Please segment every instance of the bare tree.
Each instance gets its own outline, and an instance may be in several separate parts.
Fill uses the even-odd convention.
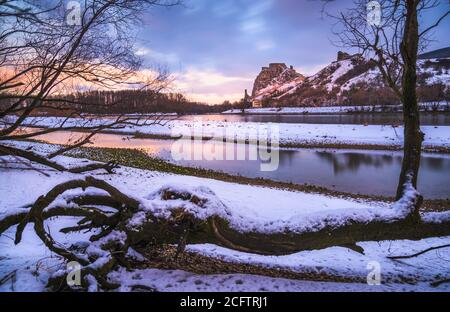
[[[376,5],[368,1],[354,0],[354,7],[333,17],[337,18],[337,28],[335,32],[339,39],[338,43],[346,47],[358,49],[363,55],[370,57],[374,60],[387,86],[389,86],[401,101],[403,108],[404,132],[404,155],[396,195],[397,200],[404,198],[409,198],[414,215],[417,216],[418,210],[422,202],[422,196],[416,191],[422,144],[425,135],[421,132],[418,104],[416,92],[417,82],[416,66],[418,51],[424,49],[429,41],[430,31],[437,27],[450,14],[448,10],[444,13],[431,25],[425,25],[419,24],[425,14],[439,6],[439,1],[433,0],[385,0],[377,1],[380,5],[380,16],[376,15]]]
[[[130,30],[135,23],[139,21],[140,14],[146,7],[157,6],[171,6],[179,3],[175,0],[150,0],[84,1],[83,4],[68,11],[63,2],[45,6],[38,1],[24,1],[5,0],[0,3],[1,28],[0,37],[0,61],[1,65],[0,94],[1,109],[0,114],[0,141],[27,139],[60,130],[88,132],[73,145],[49,156],[55,156],[70,149],[84,145],[97,133],[109,129],[116,129],[131,125],[138,126],[160,123],[164,117],[159,115],[149,119],[120,115],[114,119],[96,123],[84,116],[78,108],[81,105],[101,105],[97,103],[82,103],[70,100],[63,95],[72,92],[78,87],[104,89],[111,89],[128,87],[151,90],[156,93],[167,87],[170,82],[169,72],[159,67],[155,70],[143,71],[142,60],[135,54],[134,39]],[[59,110],[61,117],[53,124],[46,124],[44,129],[25,133],[17,132],[24,126],[32,126],[35,121],[32,117],[48,109]],[[56,168],[64,169],[49,160],[30,151],[24,151],[12,146],[0,144],[0,152],[5,155],[13,155]],[[108,103],[103,109],[122,103]],[[110,164],[104,168],[110,171]]]

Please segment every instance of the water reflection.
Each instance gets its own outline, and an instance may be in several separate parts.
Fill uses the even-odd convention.
[[[327,151],[318,151],[317,154],[318,157],[332,164],[335,175],[349,170],[355,172],[360,170],[361,166],[365,165],[372,166],[376,168],[380,168],[391,165],[397,159],[401,164],[402,157],[399,155],[394,156],[392,155],[372,155],[357,153],[347,152],[349,153],[334,153]]]
[[[302,123],[325,124],[361,124],[378,125],[398,123],[402,121],[402,113],[365,113],[363,114],[316,114],[294,115],[278,115],[274,114],[260,115],[241,115],[237,114],[229,115],[220,114],[200,115],[190,115],[182,116],[178,119],[187,120],[193,120],[196,118],[200,118],[205,121],[245,122],[263,122],[286,123]],[[421,112],[421,125],[450,125],[450,113],[427,113]]]
[[[279,166],[277,170],[266,172],[260,170],[261,159],[255,161],[241,160],[214,160],[210,161],[202,160],[181,160],[176,163],[181,165],[211,169],[244,176],[267,178],[278,181],[298,183],[307,183],[322,186],[340,191],[374,195],[393,196],[401,167],[402,152],[394,151],[379,151],[316,149],[279,149]],[[450,198],[450,155],[441,154],[423,153],[418,183],[420,191],[427,198]],[[129,148],[137,148],[146,150],[150,155],[173,161],[171,154],[171,148],[173,141],[167,140],[135,139],[125,136],[106,134],[99,134],[94,139],[93,146],[104,147]],[[56,132],[46,135],[39,138],[52,143],[65,144],[69,138],[74,139],[81,134]],[[211,149],[213,143],[207,141],[193,143],[193,149]]]

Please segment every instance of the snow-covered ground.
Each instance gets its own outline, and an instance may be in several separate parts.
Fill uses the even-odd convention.
[[[372,146],[402,147],[403,138],[403,127],[388,125],[352,125],[273,123],[243,122],[203,121],[200,117],[194,121],[180,120],[167,121],[162,124],[147,124],[139,126],[126,126],[112,131],[119,133],[133,134],[137,132],[145,134],[169,136],[190,135],[244,140],[249,139],[254,140],[268,132],[279,135],[279,141],[281,145],[349,145],[357,147]],[[450,148],[450,126],[422,126],[421,128],[425,135],[423,148]],[[60,126],[64,119],[59,117],[28,118],[25,123],[38,127]],[[95,125],[105,124],[112,121],[105,119],[98,119],[84,120],[73,118],[65,121],[64,126]]]
[[[123,283],[123,291],[129,290],[126,286],[139,279],[139,284],[166,291],[257,291],[261,290],[284,291],[409,291],[413,290],[450,291],[449,283],[433,288],[429,284],[434,281],[450,277],[450,249],[443,249],[426,253],[418,257],[399,261],[389,260],[385,256],[408,254],[433,246],[450,243],[450,237],[424,239],[419,241],[365,242],[357,243],[365,249],[365,256],[343,247],[335,247],[314,251],[306,251],[284,256],[265,256],[243,253],[212,245],[206,244],[188,246],[188,250],[233,262],[254,264],[266,267],[278,268],[299,272],[321,272],[341,276],[364,278],[370,270],[367,266],[374,261],[380,264],[382,286],[372,286],[362,283],[334,283],[303,281],[239,274],[201,275],[180,271],[151,269],[128,272],[124,270],[112,274],[110,278],[120,278]],[[124,167],[117,170],[116,174],[111,175],[98,171],[91,174],[110,183],[130,195],[141,200],[143,204],[155,204],[154,198],[160,188],[165,186],[202,192],[215,199],[211,201],[215,206],[207,209],[225,210],[232,227],[245,231],[255,230],[269,232],[290,230],[299,231],[323,226],[325,220],[344,222],[349,218],[369,221],[378,218],[391,218],[397,213],[393,207],[385,203],[338,198],[321,195],[230,183],[208,179],[176,175]],[[15,277],[0,285],[0,291],[23,290],[42,291],[49,275],[61,267],[60,261],[49,252],[28,225],[25,231],[23,241],[17,246],[13,244],[14,229],[9,229],[0,238],[0,279],[16,270]],[[84,175],[58,172],[42,168],[48,176],[34,170],[26,170],[16,164],[9,164],[19,169],[0,169],[0,214],[6,214],[30,203],[57,184]],[[48,222],[52,233],[59,242],[64,243],[85,239],[87,234],[66,235],[56,232],[60,228],[73,224],[73,219],[65,218]],[[68,166],[85,164],[85,160],[76,159],[60,156],[57,161]],[[44,144],[18,143],[33,146],[39,153],[52,148]],[[448,212],[438,216],[434,213],[426,216],[429,220],[449,217]]]
[[[392,284],[370,285],[362,283],[348,283],[326,282],[299,280],[244,274],[223,274],[201,275],[179,270],[169,270],[148,269],[129,272],[122,270],[110,275],[125,282],[119,291],[129,291],[131,285],[138,283],[159,291],[200,292],[216,291],[225,292],[259,292],[263,291],[276,292],[361,292],[402,291],[406,292],[417,291],[449,291],[444,287],[432,288],[426,283],[419,283],[415,285],[406,284]]]
[[[340,114],[362,112],[370,113],[373,112],[402,112],[402,106],[398,105],[388,106],[374,105],[372,106],[334,106],[312,107],[278,107],[256,108],[245,109],[243,113],[250,114],[324,114]],[[450,104],[445,102],[441,102],[439,103],[421,103],[419,106],[421,111],[450,111]],[[222,112],[222,114],[242,114],[242,109],[233,109]]]

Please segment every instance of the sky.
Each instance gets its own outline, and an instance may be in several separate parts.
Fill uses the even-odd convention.
[[[333,20],[322,13],[322,2],[318,0],[184,0],[183,5],[169,8],[154,8],[145,14],[142,24],[137,27],[138,44],[136,53],[144,58],[147,65],[164,65],[172,72],[175,79],[174,89],[184,93],[189,99],[214,104],[220,103],[226,100],[234,101],[243,97],[244,89],[251,91],[254,80],[261,68],[272,62],[282,62],[293,66],[299,72],[305,75],[311,75],[335,60],[337,51],[344,50],[333,43],[336,38],[332,35]],[[448,31],[450,27],[450,17],[433,34],[434,41],[429,45],[429,50],[450,46]],[[333,14],[351,6],[352,0],[336,0],[327,6],[326,10]],[[442,0],[441,6],[425,19],[426,23],[450,7],[447,0]]]

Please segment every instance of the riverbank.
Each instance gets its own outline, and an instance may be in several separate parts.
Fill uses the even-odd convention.
[[[306,148],[320,147],[327,148],[346,148],[384,150],[401,150],[403,145],[403,127],[392,125],[371,125],[307,124],[281,123],[244,122],[202,121],[200,118],[194,121],[184,120],[177,120],[165,121],[161,124],[148,124],[152,121],[142,121],[139,126],[124,126],[119,129],[103,131],[107,133],[129,135],[141,138],[166,139],[177,139],[181,136],[188,136],[192,139],[213,140],[222,141],[227,140],[231,142],[236,141],[249,143],[254,142],[270,133],[269,139],[277,139],[279,147]],[[422,126],[421,129],[424,134],[423,151],[450,153],[450,126]],[[75,118],[66,120],[56,117],[45,117],[36,120],[32,118],[26,120],[26,124],[35,127],[59,127],[63,122],[65,127],[78,126],[82,123],[84,127],[103,125],[110,121],[106,119],[91,119],[87,120]]]
[[[436,283],[446,278],[441,269],[446,265],[446,248],[438,254],[432,252],[402,261],[391,261],[388,256],[410,254],[434,246],[448,244],[449,237],[433,237],[417,241],[399,240],[387,242],[357,242],[364,250],[364,255],[346,247],[333,247],[320,250],[305,251],[283,256],[266,256],[240,252],[209,244],[187,245],[187,253],[174,260],[174,248],[170,246],[161,250],[140,249],[132,255],[139,263],[130,270],[120,269],[111,273],[109,279],[123,281],[121,291],[149,289],[161,291],[194,290],[214,291],[227,290],[243,290],[304,291],[327,290],[364,291],[417,291],[421,290],[448,291],[449,283]],[[191,189],[208,188],[216,199],[226,207],[232,225],[247,231],[254,228],[266,232],[285,230],[295,231],[308,224],[318,226],[333,216],[371,219],[390,215],[390,203],[362,199],[340,198],[335,196],[286,190],[263,186],[248,185],[217,180],[123,166],[112,175],[100,171],[78,174],[50,170],[38,165],[35,171],[24,165],[10,163],[9,168],[1,167],[0,192],[0,214],[28,205],[58,183],[90,175],[110,183],[133,198],[146,198],[165,185],[184,187]],[[0,237],[0,276],[4,277],[13,272],[13,278],[0,285],[0,291],[44,291],[47,278],[65,264],[57,257],[52,257],[29,225],[24,231],[22,243],[17,245],[8,237],[14,237],[14,228],[10,229]],[[86,239],[90,234],[86,233],[61,234],[58,230],[78,221],[72,218],[52,219],[47,224],[56,240],[65,245]],[[381,285],[367,285],[366,280],[369,263],[377,262],[383,267]],[[68,167],[89,163],[87,159],[59,156],[54,160]],[[25,142],[17,143],[42,153],[53,151],[57,146]],[[114,158],[124,163],[130,159],[130,154],[118,153]],[[157,169],[168,164],[149,162]],[[136,164],[144,165],[143,157]],[[432,218],[436,213],[424,213]],[[170,171],[182,168],[171,167]],[[137,284],[144,288],[133,288]],[[143,255],[150,260],[142,260]],[[99,157],[106,154],[97,153]]]
[[[301,142],[286,143],[282,142],[277,145],[281,148],[321,148],[344,149],[374,150],[403,151],[403,146],[399,144],[392,144],[388,145],[382,144],[370,144],[348,143],[335,143],[324,141],[316,141],[312,140],[303,143]],[[134,138],[143,139],[172,140],[180,139],[182,137],[175,137],[168,135],[147,134],[139,131],[133,133],[120,133],[122,134],[129,135]],[[450,146],[424,145],[421,151],[425,152],[450,154]],[[252,144],[252,141],[248,139],[238,140],[217,139],[212,137],[200,137],[192,136],[192,140],[214,141],[239,143]],[[101,133],[116,134],[120,134],[114,131],[105,131]]]
[[[222,112],[222,114],[281,114],[279,115],[287,114],[291,115],[300,114],[350,114],[373,113],[393,113],[402,112],[402,105],[367,105],[363,106],[335,106],[313,107],[273,107],[261,108],[233,109]],[[450,112],[450,103],[442,102],[437,102],[435,103],[420,103],[419,108],[420,112]]]
[[[327,188],[309,184],[297,184],[289,182],[283,182],[262,178],[252,178],[239,175],[234,175],[219,171],[193,167],[188,167],[177,165],[161,159],[149,156],[145,151],[135,149],[115,148],[83,147],[72,151],[66,154],[67,156],[90,159],[90,160],[104,162],[114,162],[121,165],[134,168],[164,172],[213,179],[233,183],[274,188],[286,190],[320,194],[344,198],[350,198],[358,200],[371,200],[389,203],[394,201],[394,197],[373,196],[336,191]],[[424,211],[445,211],[450,210],[450,199],[435,199],[433,200],[425,199],[421,209]]]

